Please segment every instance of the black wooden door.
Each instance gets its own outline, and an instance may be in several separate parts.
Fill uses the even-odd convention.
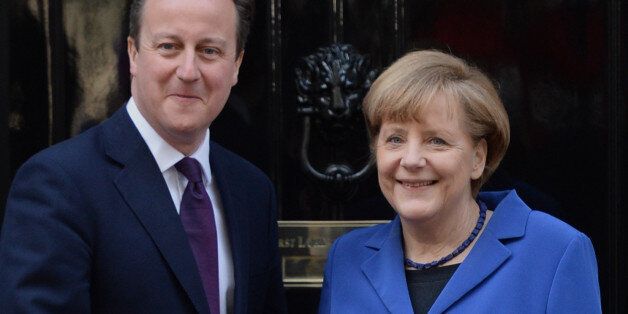
[[[469,1],[395,0],[257,0],[257,13],[237,86],[233,90],[228,106],[212,126],[212,138],[253,162],[269,175],[277,187],[281,220],[338,220],[389,219],[395,214],[380,194],[373,171],[353,181],[326,180],[311,173],[304,162],[303,145],[306,116],[296,70],[307,65],[306,58],[333,44],[349,44],[354,50],[353,58],[365,58],[370,61],[360,75],[380,71],[408,50],[432,48],[451,52],[480,66],[497,82],[512,124],[511,146],[502,165],[486,188],[491,189],[515,188],[532,207],[552,213],[590,235],[597,251],[604,310],[616,314],[626,309],[626,233],[628,226],[627,160],[626,49],[628,6],[619,0],[510,1],[490,0]],[[101,120],[123,104],[128,96],[128,63],[125,54],[127,0],[41,1],[0,1],[0,132],[1,192],[4,199],[9,181],[20,164],[36,151],[78,133]],[[312,169],[327,175],[355,173],[370,161],[363,121],[348,116],[333,123],[312,114],[307,156]],[[290,310],[295,313],[316,312],[318,288],[288,288]],[[360,87],[343,85],[342,98],[360,94]]]

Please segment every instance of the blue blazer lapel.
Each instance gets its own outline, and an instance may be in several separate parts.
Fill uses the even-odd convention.
[[[407,286],[403,261],[403,250],[401,244],[401,225],[398,217],[390,223],[390,224],[372,237],[366,245],[370,249],[376,250],[372,257],[366,260],[361,266],[362,271],[365,275],[388,310],[392,313],[413,313],[412,307]]]
[[[441,313],[465,295],[465,294],[478,285],[487,277],[496,270],[504,263],[511,253],[495,236],[486,231],[482,235],[482,241],[478,241],[471,252],[459,267],[440,294],[428,313]]]
[[[468,255],[449,281],[428,313],[442,313],[471,290],[482,283],[486,278],[499,269],[501,265],[505,263],[511,254],[510,250],[500,241],[504,239],[520,237],[525,234],[525,228],[530,210],[518,197],[514,191],[510,192],[482,193],[479,198],[486,203],[489,208],[495,208],[494,213],[486,228]]]
[[[121,164],[122,168],[114,182],[120,193],[150,235],[159,250],[188,295],[199,313],[208,313],[208,306],[207,302],[191,249],[165,182],[157,165],[148,148],[123,107],[114,114],[103,126],[103,130],[106,153],[114,160]]]
[[[246,313],[249,271],[249,233],[248,215],[242,211],[243,206],[240,201],[246,197],[244,189],[238,189],[238,180],[243,180],[229,173],[230,166],[229,161],[225,156],[221,147],[211,141],[210,157],[210,161],[212,176],[216,182],[220,195],[228,227],[229,238],[231,247],[234,269],[235,290],[234,293],[234,313]]]

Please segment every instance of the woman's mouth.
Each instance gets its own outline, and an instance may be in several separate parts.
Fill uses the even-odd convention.
[[[427,186],[431,186],[437,182],[436,180],[428,180],[414,181],[410,181],[398,180],[397,182],[408,188],[418,188]]]

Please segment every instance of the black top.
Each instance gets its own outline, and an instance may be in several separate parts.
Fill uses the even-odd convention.
[[[423,270],[406,270],[405,273],[410,297],[414,313],[419,314],[427,313],[447,283],[458,267],[460,265],[458,264],[439,267]]]

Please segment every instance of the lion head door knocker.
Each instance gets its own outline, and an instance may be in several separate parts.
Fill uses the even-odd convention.
[[[370,61],[367,57],[357,53],[350,44],[333,44],[326,47],[320,48],[313,54],[303,58],[301,63],[296,67],[297,111],[303,118],[303,135],[300,154],[301,163],[305,171],[315,179],[332,185],[338,197],[346,197],[356,181],[365,178],[373,165],[368,153],[368,138],[361,108],[361,102],[377,75],[377,71],[371,68]],[[356,152],[363,156],[355,156]]]

